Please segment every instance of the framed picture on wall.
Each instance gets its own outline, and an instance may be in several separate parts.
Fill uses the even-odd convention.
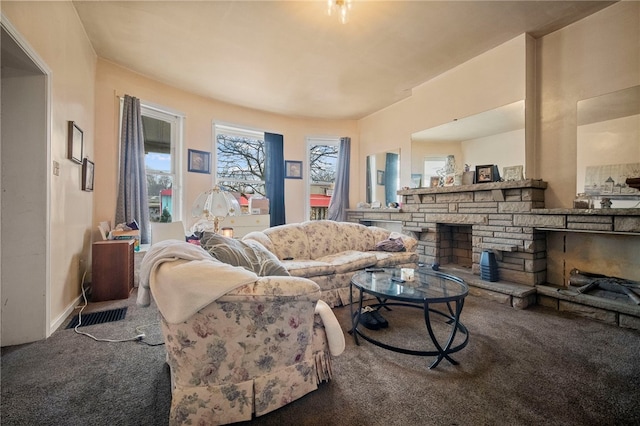
[[[76,125],[74,121],[68,121],[68,158],[72,161],[79,164],[83,163],[83,132],[81,128]]]
[[[302,161],[293,161],[285,160],[285,178],[294,179],[302,179]]]
[[[385,176],[385,172],[381,170],[377,170],[377,185],[383,185],[386,183],[384,182]]]
[[[188,149],[188,171],[190,172],[210,174],[210,152]]]
[[[84,158],[82,165],[82,190],[87,191],[93,191],[94,187],[94,163],[86,158]]]

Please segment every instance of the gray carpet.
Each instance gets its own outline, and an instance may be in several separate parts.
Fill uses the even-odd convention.
[[[357,347],[346,331],[349,327],[349,307],[334,309],[345,332],[347,346],[344,354],[334,360],[334,381],[320,385],[319,389],[280,409],[247,423],[258,425],[574,425],[640,425],[640,333],[538,307],[518,310],[487,300],[469,296],[461,318],[470,331],[469,345],[453,356],[461,364],[455,367],[445,360],[433,371],[427,368],[433,357],[419,357],[391,352],[362,341]],[[61,328],[45,341],[2,349],[2,425],[166,425],[170,399],[170,387],[163,346],[152,347],[137,343],[100,343]],[[120,338],[136,336],[138,326],[152,324],[144,330],[150,343],[161,342],[156,308],[137,308],[134,294],[129,300],[91,305],[92,310],[130,306],[125,321],[90,326],[83,329],[101,337]],[[398,308],[384,314],[390,323],[389,329],[369,332],[383,340],[421,348],[426,333],[420,311],[406,308]]]

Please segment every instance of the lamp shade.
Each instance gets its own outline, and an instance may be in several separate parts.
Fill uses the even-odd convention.
[[[222,190],[218,185],[211,189],[200,194],[196,199],[192,207],[192,216],[201,219],[197,222],[208,221],[213,221],[215,233],[218,231],[218,222],[229,216],[234,216],[240,214],[240,205],[236,198],[230,193]]]

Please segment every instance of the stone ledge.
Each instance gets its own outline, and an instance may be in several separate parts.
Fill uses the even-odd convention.
[[[518,250],[518,246],[506,244],[492,243],[483,243],[479,244],[479,248],[490,250],[494,250],[508,252],[517,252]]]
[[[470,288],[470,293],[477,296],[491,299],[500,303],[508,304],[517,309],[526,309],[527,307],[535,304],[536,296],[536,287],[503,281],[492,282],[483,280],[477,275],[468,270],[453,266],[447,265],[440,268],[441,272],[461,278]]]
[[[586,294],[571,294],[576,292],[564,287],[559,287],[539,284],[535,287],[539,294],[557,299],[601,309],[625,314],[640,318],[640,305],[636,305],[630,302],[624,302],[606,299],[601,297],[596,297]]]

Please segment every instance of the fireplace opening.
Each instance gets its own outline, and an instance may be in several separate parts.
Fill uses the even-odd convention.
[[[472,256],[472,225],[457,225],[437,224],[438,242],[436,256],[437,261],[442,265],[451,264],[467,268],[471,268],[473,263]]]

